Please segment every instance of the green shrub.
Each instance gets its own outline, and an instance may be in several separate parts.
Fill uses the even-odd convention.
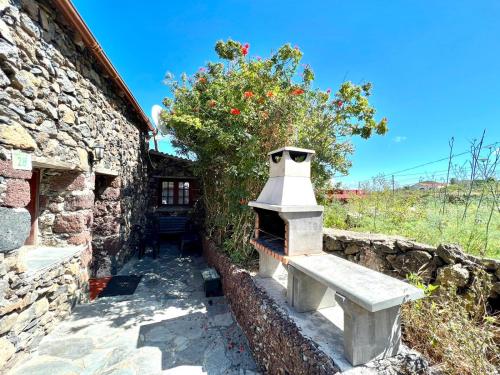
[[[500,355],[498,349],[500,341],[500,327],[498,317],[486,314],[486,300],[491,288],[491,283],[487,275],[483,270],[474,275],[474,281],[469,294],[464,296],[457,294],[456,287],[450,286],[446,288],[423,284],[420,277],[413,275],[409,275],[410,282],[424,290],[427,297],[423,299],[405,304],[402,309],[403,335],[404,340],[411,347],[421,352],[435,364],[440,365],[441,373],[461,375],[470,374],[474,375],[493,374],[500,364]]]
[[[174,97],[164,99],[165,109],[162,114],[162,131],[171,135],[173,145],[183,154],[193,158],[196,162],[196,170],[202,181],[207,231],[221,242],[229,252],[239,252],[231,256],[236,260],[247,259],[252,252],[247,243],[253,228],[253,215],[247,205],[248,201],[257,198],[268,176],[267,153],[276,148],[288,145],[314,149],[316,153],[312,166],[313,181],[318,192],[324,191],[334,171],[346,172],[350,164],[347,157],[353,150],[350,139],[354,134],[368,139],[373,133],[384,134],[387,129],[387,120],[375,121],[375,110],[368,101],[371,90],[371,84],[356,85],[345,81],[335,93],[313,88],[314,74],[309,66],[301,65],[302,51],[287,44],[281,47],[268,58],[248,58],[249,46],[232,40],[216,42],[215,50],[221,60],[208,63],[191,77],[183,75],[179,82],[167,74],[166,81]]]

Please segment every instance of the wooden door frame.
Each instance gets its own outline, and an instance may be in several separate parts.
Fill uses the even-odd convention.
[[[41,174],[39,169],[33,169],[32,173],[32,177],[29,181],[30,191],[30,201],[26,208],[29,211],[31,219],[31,224],[30,233],[28,237],[25,242],[25,245],[37,245],[38,239],[38,227],[39,207],[39,203],[40,181]]]

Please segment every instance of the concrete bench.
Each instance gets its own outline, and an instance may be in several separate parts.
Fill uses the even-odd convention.
[[[418,299],[424,296],[423,291],[400,280],[388,276],[333,255],[325,254],[323,255],[297,256],[288,258],[288,276],[287,297],[289,305],[300,312],[310,311],[333,306],[337,304],[343,309],[344,317],[344,350],[346,358],[355,366],[366,363],[374,359],[390,357],[398,354],[401,338],[400,313],[400,305],[407,301]]]

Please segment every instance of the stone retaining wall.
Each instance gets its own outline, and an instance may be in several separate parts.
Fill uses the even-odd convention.
[[[473,279],[474,272],[480,269],[486,271],[490,276],[493,286],[490,297],[493,306],[498,308],[500,291],[500,261],[492,259],[480,258],[464,253],[460,246],[451,244],[443,244],[436,247],[416,242],[403,237],[324,228],[324,250],[333,254],[394,277],[405,278],[408,273],[417,273],[423,276],[424,280],[436,284],[445,284],[452,283],[456,285],[461,293],[466,293]]]
[[[248,340],[254,357],[257,363],[266,374],[291,374],[295,375],[308,374],[333,374],[339,372],[338,368],[328,356],[318,348],[314,342],[303,336],[296,324],[286,315],[266,293],[257,287],[248,272],[234,265],[227,256],[218,251],[213,243],[205,239],[203,245],[204,254],[209,264],[217,269],[221,276],[225,295],[237,320]]]
[[[0,253],[0,289],[4,290],[0,298],[0,369],[5,370],[23,358],[23,354],[36,347],[42,338],[50,332],[55,325],[69,314],[76,303],[86,300],[88,295],[88,265],[91,257],[90,249],[87,247],[71,257],[53,265],[35,272],[28,272],[23,255],[16,251],[5,254]]]

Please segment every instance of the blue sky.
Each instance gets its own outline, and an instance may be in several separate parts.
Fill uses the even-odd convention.
[[[496,0],[475,2],[469,1],[302,1],[131,1],[74,0],[75,5],[146,113],[150,115],[152,104],[159,104],[169,91],[161,82],[167,70],[178,76],[183,72],[191,74],[206,62],[215,58],[213,47],[217,40],[230,38],[250,43],[250,55],[266,56],[274,49],[285,43],[299,46],[304,53],[303,62],[311,65],[316,75],[316,87],[335,90],[345,79],[358,83],[369,81],[373,84],[372,102],[377,109],[378,118],[388,117],[390,130],[387,135],[366,140],[354,139],[356,151],[352,158],[353,166],[348,177],[340,180],[352,186],[379,173],[387,174],[448,156],[448,139],[454,135],[456,153],[468,150],[470,140],[479,137],[486,128],[486,144],[500,141],[500,50],[498,46],[500,38],[500,2]],[[446,161],[399,174],[395,178],[403,184],[446,168]],[[166,139],[159,144],[162,151],[174,152]],[[458,163],[465,162],[465,156],[454,159]]]

